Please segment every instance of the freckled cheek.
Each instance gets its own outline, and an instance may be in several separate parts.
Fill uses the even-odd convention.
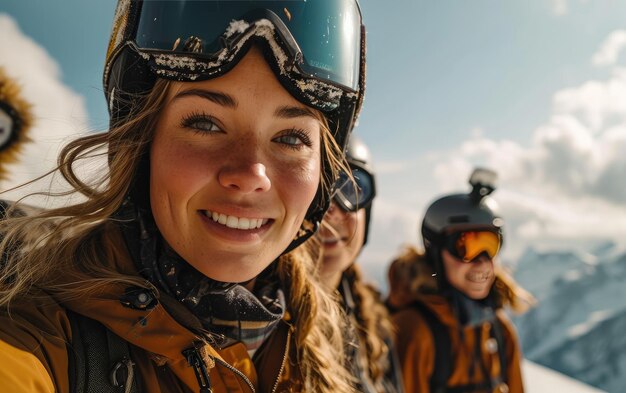
[[[295,206],[302,211],[298,213],[304,216],[316,193],[320,183],[320,166],[319,159],[312,159],[310,160],[303,160],[296,163],[286,163],[277,168],[278,172],[276,179],[272,181],[273,185],[281,190],[280,192],[289,206]]]
[[[151,161],[151,179],[152,187],[157,194],[166,194],[170,197],[188,198],[207,181],[207,177],[211,170],[207,161],[207,155],[195,148],[190,144],[173,141],[167,141],[170,143],[162,143],[152,150]]]

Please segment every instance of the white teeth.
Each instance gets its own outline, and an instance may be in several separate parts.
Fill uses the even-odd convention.
[[[268,219],[241,218],[233,216],[228,216],[224,214],[209,211],[205,211],[205,215],[210,218],[215,222],[217,222],[230,228],[243,230],[256,229],[267,223]]]
[[[220,224],[225,225],[226,225],[227,221],[227,216],[223,214],[219,214],[218,221]]]
[[[226,226],[230,228],[237,229],[239,220],[237,217],[232,216],[228,216],[226,224]]]
[[[240,218],[238,224],[238,229],[241,229],[245,230],[250,228],[250,220],[246,218]]]
[[[488,272],[480,272],[476,273],[471,273],[468,275],[468,279],[473,282],[480,283],[487,281],[490,277],[490,273]]]

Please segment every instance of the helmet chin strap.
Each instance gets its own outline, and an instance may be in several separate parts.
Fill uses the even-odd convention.
[[[316,233],[320,225],[320,220],[309,221],[307,218],[303,223],[296,236],[289,245],[282,253],[281,256],[286,254],[290,252],[299,246],[307,240]],[[303,227],[308,223],[312,228],[307,228]]]

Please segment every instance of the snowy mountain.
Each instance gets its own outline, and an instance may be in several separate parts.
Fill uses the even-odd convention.
[[[556,392],[579,393],[600,393],[603,391],[596,388],[591,387],[548,368],[542,366],[527,360],[522,361],[522,370],[525,392],[530,393],[552,393]]]
[[[626,268],[626,252],[616,245],[604,244],[588,253],[570,252],[540,252],[528,250],[517,263],[516,279],[526,288],[532,291],[540,301],[538,307],[515,319],[526,358],[611,392],[622,392],[626,382]]]

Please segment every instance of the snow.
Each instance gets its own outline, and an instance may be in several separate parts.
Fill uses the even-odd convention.
[[[567,333],[569,338],[575,339],[586,334],[598,325],[598,323],[610,318],[615,313],[610,310],[603,310],[591,313],[591,314],[587,321],[576,325],[570,328]]]
[[[609,241],[596,247],[589,253],[571,250],[541,251],[528,250],[517,265],[519,270],[515,275],[523,287],[532,288],[540,301],[537,307],[529,312],[514,319],[517,326],[524,354],[529,359],[610,392],[622,392],[626,379],[626,328],[626,256],[622,246]]]
[[[599,393],[604,391],[590,386],[575,380],[555,371],[539,365],[528,360],[522,361],[522,373],[524,384],[525,392],[530,393],[548,393],[556,392],[579,393]]]

